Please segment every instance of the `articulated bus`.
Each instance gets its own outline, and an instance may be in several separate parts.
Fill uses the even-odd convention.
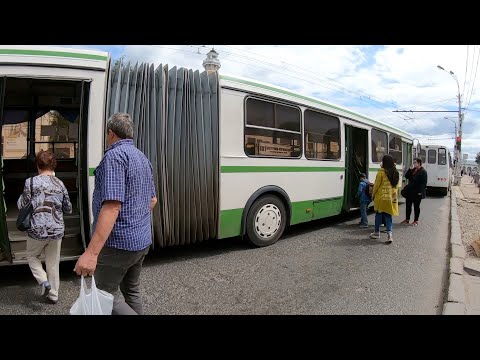
[[[5,265],[26,263],[26,235],[14,227],[18,211],[16,204],[27,178],[36,174],[34,159],[39,149],[51,149],[57,157],[56,175],[67,186],[74,208],[73,214],[64,216],[65,235],[62,241],[61,260],[76,259],[88,244],[91,233],[92,214],[91,210],[95,171],[105,148],[105,123],[111,114],[121,111],[131,113],[135,126],[135,144],[152,162],[158,203],[152,214],[153,248],[188,244],[214,238],[219,239],[243,236],[255,246],[271,245],[281,237],[285,227],[347,212],[359,206],[356,194],[360,173],[365,173],[372,182],[380,166],[381,158],[388,153],[394,157],[399,171],[403,173],[411,162],[413,137],[405,131],[331,103],[258,81],[211,72],[202,72],[165,65],[112,63],[109,53],[89,50],[27,46],[0,46],[0,127],[1,131],[0,186],[0,264]]]

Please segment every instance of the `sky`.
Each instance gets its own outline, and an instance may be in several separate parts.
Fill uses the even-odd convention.
[[[202,63],[212,46],[218,52],[221,65],[220,73],[246,77],[284,87],[293,91],[343,106],[359,113],[402,129],[410,133],[423,144],[438,144],[447,146],[453,154],[455,125],[459,128],[458,92],[461,94],[461,105],[464,118],[462,125],[462,153],[468,155],[470,161],[480,152],[480,94],[477,90],[480,83],[480,71],[476,81],[480,55],[480,45],[362,45],[341,46],[325,45],[131,45],[73,45],[69,46],[110,52],[114,60],[122,56],[129,62],[146,62],[203,70]],[[439,64],[444,70],[438,69]]]

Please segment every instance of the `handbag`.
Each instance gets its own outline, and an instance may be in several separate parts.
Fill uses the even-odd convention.
[[[405,198],[407,198],[407,186],[409,185],[405,186],[404,186],[401,191],[401,196]]]
[[[28,204],[22,208],[20,209],[16,222],[16,226],[19,231],[24,231],[28,230],[31,226],[31,219],[33,212],[33,177],[31,178],[30,189],[30,200]]]

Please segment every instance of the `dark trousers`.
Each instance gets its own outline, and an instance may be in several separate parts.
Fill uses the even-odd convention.
[[[410,221],[412,203],[414,206],[414,221],[418,221],[420,213],[420,209],[421,197],[417,196],[413,197],[409,196],[406,199],[406,220]]]
[[[97,287],[114,295],[114,301],[112,315],[143,315],[143,304],[140,289],[140,276],[143,262],[146,255],[148,253],[149,247],[143,250],[137,251],[128,251],[119,249],[104,247],[98,257],[97,266],[94,274]],[[125,300],[120,299],[118,292],[119,286]]]

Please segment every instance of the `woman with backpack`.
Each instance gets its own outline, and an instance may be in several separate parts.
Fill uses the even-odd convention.
[[[380,227],[382,220],[382,215],[386,221],[387,240],[386,243],[391,244],[393,240],[392,231],[392,215],[396,216],[399,214],[398,207],[398,194],[399,174],[397,170],[392,156],[387,154],[382,159],[382,168],[378,171],[374,185],[372,195],[374,203],[374,208],[376,213],[375,220],[375,231],[369,235],[372,239],[380,239]]]

